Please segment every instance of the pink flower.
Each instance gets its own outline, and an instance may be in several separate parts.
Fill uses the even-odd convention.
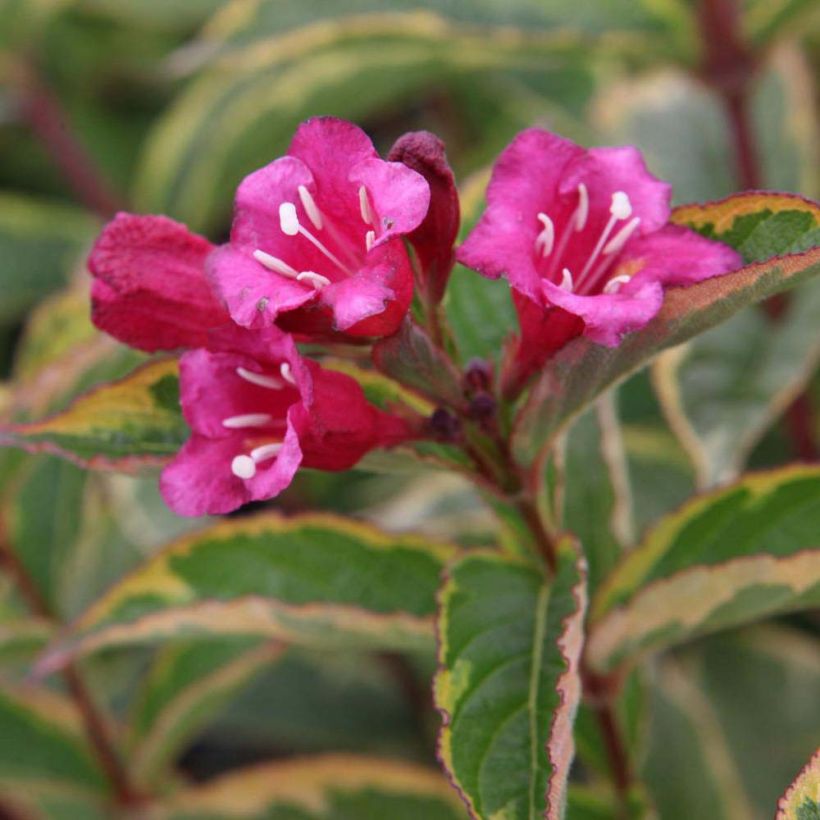
[[[349,376],[322,368],[318,363],[300,357],[291,337],[274,327],[251,331],[232,326],[211,333],[208,348],[193,350],[183,355],[180,362],[181,404],[192,435],[161,476],[160,487],[168,506],[181,515],[219,514],[231,511],[248,502],[272,498],[289,485],[299,465],[333,471],[348,469],[372,448],[396,444],[414,435],[409,422],[382,412],[367,401],[359,385]]]
[[[235,322],[247,327],[262,327],[274,321],[289,331],[311,335],[384,336],[396,331],[412,299],[413,276],[402,236],[414,230],[423,220],[429,204],[429,186],[422,176],[403,164],[380,159],[367,135],[352,123],[325,117],[308,120],[298,128],[287,154],[245,178],[237,190],[231,241],[209,257],[209,274]]]
[[[617,346],[624,334],[645,326],[660,309],[665,287],[687,285],[728,271],[740,265],[740,258],[732,249],[669,223],[671,188],[649,173],[638,150],[632,147],[586,149],[547,131],[533,128],[519,134],[497,160],[487,194],[488,208],[457,254],[459,261],[491,279],[504,275],[512,286],[523,334],[516,357],[518,369],[529,373],[573,337],[582,334],[605,346]]]
[[[214,247],[208,240],[189,231],[185,226],[163,216],[142,216],[120,213],[101,231],[89,257],[89,268],[95,279],[92,288],[92,319],[97,327],[129,345],[148,352],[205,346],[209,329],[230,322],[228,315],[213,295],[204,273],[206,259]]]

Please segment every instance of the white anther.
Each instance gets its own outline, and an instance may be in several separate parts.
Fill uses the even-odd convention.
[[[290,278],[296,278],[298,274],[297,271],[282,260],[261,250],[255,250],[252,255],[258,262],[268,269]]]
[[[641,221],[639,217],[634,217],[624,226],[620,230],[605,246],[602,253],[605,255],[611,255],[620,251],[637,228]]]
[[[255,385],[266,388],[273,389],[280,389],[284,386],[277,378],[246,369],[242,367],[237,367],[236,372],[241,378]]]
[[[317,289],[321,289],[332,283],[331,280],[320,274],[310,271],[303,271],[298,274],[297,279],[299,282],[306,281],[313,285]]]
[[[365,239],[366,250],[369,252],[372,248],[375,242],[376,235],[375,231],[371,230],[366,232]]]
[[[559,287],[564,290],[571,293],[573,292],[574,283],[573,282],[573,277],[569,269],[565,267],[562,271],[562,279]]]
[[[280,373],[283,379],[292,385],[296,386],[296,382],[293,376],[290,364],[287,362],[282,362],[280,366]]]
[[[373,215],[370,206],[366,188],[363,184],[358,190],[360,210],[363,221],[368,224],[374,224]]]
[[[272,421],[272,416],[265,413],[251,413],[224,418],[222,422],[224,427],[231,429],[238,429],[242,428],[262,426]]]
[[[622,274],[612,278],[612,279],[607,282],[603,289],[603,293],[608,294],[612,294],[617,293],[622,285],[630,280],[630,276],[626,274]]]
[[[247,455],[238,455],[232,460],[231,467],[232,473],[237,477],[245,480],[253,478],[256,473],[256,465],[253,459]]]
[[[549,256],[553,250],[555,234],[553,222],[549,216],[539,211],[537,215],[538,220],[542,223],[543,228],[536,239],[535,246],[536,252],[540,252],[544,258]]]
[[[632,213],[632,207],[628,195],[622,191],[616,191],[612,196],[610,211],[611,215],[620,220],[628,219]]]
[[[281,230],[287,235],[294,236],[299,233],[300,226],[295,206],[292,202],[282,202],[279,207],[279,217]]]
[[[309,219],[317,230],[323,229],[323,222],[322,215],[316,203],[308,189],[303,185],[299,185],[297,190],[300,198],[301,203]]]
[[[282,443],[272,443],[257,447],[251,450],[250,456],[254,463],[258,463],[277,456],[283,447]]]
[[[574,214],[574,227],[576,232],[582,231],[586,224],[588,218],[589,208],[589,202],[588,191],[586,186],[583,182],[578,184],[577,190],[578,190],[579,201]]]

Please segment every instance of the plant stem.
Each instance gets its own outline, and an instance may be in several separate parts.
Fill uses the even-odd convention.
[[[74,133],[67,113],[58,97],[48,86],[40,74],[31,63],[17,65],[16,77],[21,115],[60,171],[79,201],[88,208],[104,218],[108,218],[124,206],[87,150]]]
[[[127,771],[108,732],[104,719],[98,710],[76,666],[69,662],[61,671],[69,693],[81,715],[88,739],[112,787],[120,805],[134,805],[142,802],[142,797],[132,785]],[[4,567],[14,579],[21,594],[33,613],[43,618],[54,619],[48,604],[32,580],[27,570],[14,551],[4,533],[0,529],[0,556]]]
[[[532,533],[536,545],[541,555],[552,573],[557,570],[557,558],[554,540],[543,524],[537,505],[529,494],[522,494],[516,502],[517,507]]]
[[[704,79],[715,91],[721,99],[730,129],[736,158],[736,176],[739,189],[759,189],[763,184],[759,153],[750,110],[750,97],[754,82],[757,58],[743,40],[740,27],[740,6],[737,0],[702,0],[698,17],[704,50],[701,72]],[[785,413],[784,420],[796,457],[806,461],[814,461],[820,458],[820,450],[814,436],[812,402],[805,392],[795,400]],[[762,307],[770,321],[775,322],[782,317],[788,305],[788,294],[777,294],[763,302]]]

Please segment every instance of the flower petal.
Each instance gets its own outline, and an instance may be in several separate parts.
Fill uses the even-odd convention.
[[[206,259],[214,247],[206,239],[190,232],[184,225],[162,216],[143,216],[121,213],[106,225],[96,242],[89,257],[89,269],[96,278],[92,292],[92,318],[97,326],[123,342],[148,352],[204,345],[209,329],[225,323],[228,317],[212,293],[204,274]]]
[[[619,344],[624,334],[637,330],[646,325],[660,309],[663,299],[663,289],[659,281],[648,281],[641,283],[627,283],[619,292],[611,294],[581,295],[566,291],[547,281],[543,281],[544,296],[549,302],[582,319],[585,325],[583,335],[602,345],[614,347]]]
[[[317,299],[317,292],[308,286],[266,269],[254,259],[230,245],[223,245],[208,258],[207,274],[233,320],[244,327],[260,328],[269,325],[283,312],[293,310]]]
[[[540,276],[534,265],[534,243],[541,229],[537,216],[539,212],[545,213],[557,224],[563,224],[576,204],[560,198],[558,189],[568,163],[586,153],[580,146],[542,129],[523,130],[501,154],[495,164],[487,193],[488,206],[478,223],[457,252],[458,261],[492,279],[505,274],[513,287],[536,301],[540,301]]]
[[[666,286],[688,285],[736,269],[742,265],[742,259],[738,253],[728,246],[701,236],[694,232],[679,226],[667,225],[655,233],[634,239],[626,246],[619,261],[628,264],[638,259],[641,269],[635,276],[635,282],[656,279]]]
[[[350,179],[358,187],[364,185],[368,193],[375,223],[374,227],[377,235],[376,245],[380,245],[410,232],[419,226],[427,213],[430,202],[430,189],[428,183],[420,174],[400,162],[386,162],[378,157],[358,163],[350,172]]]

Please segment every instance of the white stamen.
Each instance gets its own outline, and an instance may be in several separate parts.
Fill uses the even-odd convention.
[[[309,219],[317,230],[323,229],[323,222],[322,215],[311,194],[307,188],[303,185],[299,185],[297,190],[303,207]]]
[[[263,251],[258,249],[253,252],[253,257],[261,264],[268,269],[290,278],[296,278],[299,273],[297,271],[282,260]]]
[[[297,279],[299,281],[307,281],[317,289],[321,289],[332,283],[331,280],[320,274],[310,271],[303,271],[298,274]]]
[[[295,206],[292,202],[282,202],[279,207],[279,216],[281,229],[286,235],[293,236],[297,235],[300,231],[300,226]]]
[[[359,198],[360,210],[363,221],[368,224],[374,224],[373,215],[370,206],[366,188],[363,184],[358,190]]]
[[[282,362],[280,366],[280,373],[283,379],[291,384],[295,386],[296,382],[293,376],[290,364],[287,362]]]
[[[602,251],[603,255],[611,255],[621,250],[641,222],[640,217],[634,217],[624,226],[618,232],[607,244]]]
[[[284,386],[277,378],[246,369],[242,367],[237,367],[236,372],[240,377],[249,382],[258,386],[271,389],[280,389]]]
[[[283,446],[282,443],[273,443],[260,446],[251,450],[250,456],[254,463],[258,463],[274,457],[280,452]]]
[[[375,231],[371,230],[367,232],[365,238],[366,250],[369,252],[372,248],[375,242],[376,235]]]
[[[246,480],[254,477],[256,470],[256,465],[253,459],[247,455],[238,455],[232,460],[231,467],[232,473],[239,478]]]
[[[586,186],[583,182],[578,184],[578,191],[579,201],[575,212],[573,216],[574,227],[576,232],[582,231],[586,224],[589,211],[589,202],[588,191]]]
[[[628,219],[632,213],[632,207],[628,195],[622,191],[616,191],[612,196],[610,211],[611,215],[620,220]]]
[[[573,278],[571,273],[568,268],[563,268],[562,273],[562,279],[559,287],[564,290],[571,293],[573,292]]]
[[[629,281],[631,277],[626,274],[622,274],[611,278],[603,288],[603,293],[608,294],[613,294],[618,292],[622,284],[623,284]]]
[[[272,415],[264,413],[251,413],[224,418],[222,422],[224,427],[231,429],[238,429],[242,428],[262,426],[272,421]]]
[[[538,220],[542,223],[543,228],[536,239],[535,246],[536,252],[540,251],[543,257],[549,256],[553,249],[555,236],[554,225],[549,216],[540,211],[537,215]]]

